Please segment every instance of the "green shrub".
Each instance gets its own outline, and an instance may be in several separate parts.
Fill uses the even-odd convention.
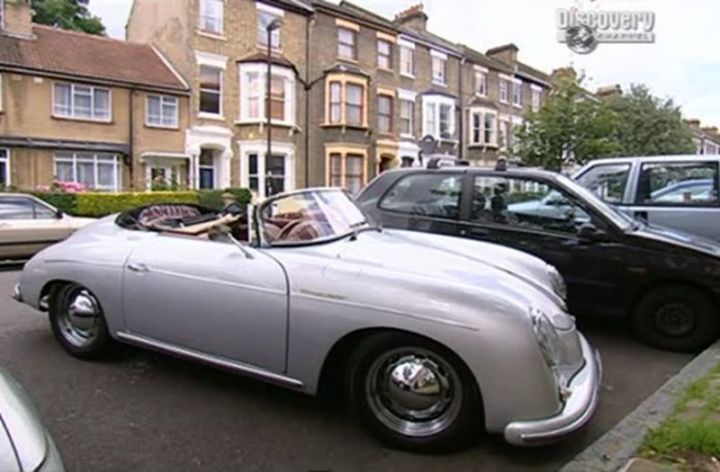
[[[156,203],[190,203],[197,204],[199,200],[198,192],[192,191],[184,191],[182,192],[152,192],[132,193],[128,192],[118,193],[95,193],[89,192],[76,194],[75,203],[72,214],[79,216],[99,217],[114,213],[125,211],[136,207]]]
[[[232,194],[239,204],[247,204],[251,202],[251,194],[249,190],[245,188],[230,188],[223,190],[202,190],[198,191],[199,195],[199,201],[200,205],[219,210],[225,206],[222,197],[223,194],[228,193]]]
[[[75,202],[77,194],[75,193],[49,192],[33,192],[33,195],[53,206],[65,213],[72,214],[74,213],[75,206]]]

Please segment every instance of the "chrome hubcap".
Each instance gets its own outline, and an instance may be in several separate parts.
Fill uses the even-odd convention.
[[[68,342],[78,347],[83,347],[94,340],[98,329],[98,321],[101,313],[99,305],[97,301],[90,292],[84,289],[78,289],[70,294],[67,299],[66,306],[60,318],[60,325],[63,335]]]
[[[453,368],[440,357],[430,351],[420,348],[404,348],[390,351],[377,358],[370,367],[366,381],[366,396],[371,410],[379,421],[389,428],[404,435],[420,437],[436,434],[446,428],[456,418],[460,405],[460,397],[459,380]]]
[[[693,330],[695,325],[695,312],[689,305],[680,302],[665,304],[655,312],[654,321],[656,328],[664,334],[671,336],[682,336],[687,334]]]

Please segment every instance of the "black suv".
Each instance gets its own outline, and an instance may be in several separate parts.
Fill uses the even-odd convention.
[[[492,242],[534,254],[558,268],[568,283],[568,306],[574,314],[630,315],[636,333],[648,343],[661,348],[682,351],[696,351],[712,342],[720,332],[720,315],[717,310],[720,293],[720,246],[713,242],[665,228],[650,226],[630,218],[607,205],[590,192],[568,178],[556,173],[526,168],[499,170],[470,167],[446,167],[442,168],[413,168],[388,171],[375,178],[356,198],[369,217],[386,227],[430,232]]]

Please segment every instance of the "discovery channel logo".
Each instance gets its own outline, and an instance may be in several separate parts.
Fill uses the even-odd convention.
[[[567,44],[572,51],[579,54],[588,54],[594,51],[600,43],[655,43],[655,13],[651,11],[609,11],[603,10],[585,11],[577,8],[557,9],[558,42]]]

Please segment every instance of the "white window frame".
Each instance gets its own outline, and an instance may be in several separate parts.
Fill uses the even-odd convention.
[[[543,88],[536,85],[530,84],[532,97],[531,102],[532,110],[536,112],[540,109],[541,103],[542,94]]]
[[[53,83],[52,88],[52,116],[56,118],[83,121],[103,122],[108,123],[112,121],[113,113],[113,103],[112,90],[106,87],[99,87],[90,85],[58,81]],[[77,87],[90,88],[90,107],[91,117],[76,116],[75,103],[75,91]],[[58,112],[56,100],[56,88],[59,86],[70,86],[70,114],[62,114]],[[100,90],[108,92],[108,113],[107,117],[95,117],[96,112],[95,107],[95,92]]]
[[[146,115],[145,126],[156,128],[179,129],[179,111],[180,105],[178,97],[163,95],[156,95],[152,94],[146,96]],[[159,122],[155,123],[151,121],[150,107],[149,107],[151,99],[158,99],[160,102],[160,109]],[[173,124],[163,124],[163,118],[164,106],[169,104],[174,103],[175,109],[173,118]]]
[[[198,28],[202,33],[214,36],[222,37],[224,33],[224,22],[225,4],[224,0],[200,0],[199,4],[198,17]],[[205,2],[214,2],[218,3],[222,6],[221,11],[221,17],[212,19],[218,23],[219,23],[219,32],[211,29],[205,29],[205,25],[204,21],[206,16],[204,13],[205,7],[204,9]]]
[[[85,152],[57,151],[53,154],[53,175],[57,175],[57,162],[72,163],[73,169],[73,182],[78,183],[77,176],[78,158],[78,154],[92,154],[93,171],[94,171],[93,179],[96,185],[93,189],[98,190],[104,190],[116,192],[122,190],[122,169],[121,167],[122,161],[118,155],[110,153],[95,153]],[[98,180],[98,154],[113,158],[114,167],[113,170],[113,186],[107,187],[97,186]],[[58,154],[69,154],[71,157],[58,157]],[[81,158],[79,162],[89,162]]]
[[[200,67],[203,66],[219,69],[220,71],[220,99],[219,114],[199,111],[200,99],[200,95],[198,92],[198,117],[201,118],[216,120],[224,120],[224,77],[228,59],[227,57],[211,53],[196,51],[195,55],[197,67],[198,81],[198,90],[201,90],[199,85]]]
[[[266,108],[267,92],[267,65],[258,63],[242,63],[238,65],[240,97],[240,115],[237,122],[244,124],[249,123],[255,123],[262,124],[267,122]],[[291,127],[295,125],[295,111],[296,107],[295,100],[296,90],[295,75],[291,69],[285,67],[272,65],[271,74],[284,80],[284,91],[285,95],[284,110],[285,120],[272,119],[272,124]],[[249,97],[246,91],[249,90],[249,76],[252,74],[258,74],[260,99],[259,108],[259,117],[250,117]]]
[[[501,78],[499,85],[499,101],[502,103],[509,103],[509,86],[510,82],[508,80]]]
[[[398,114],[399,119],[398,128],[400,131],[400,137],[414,139],[415,131],[415,125],[416,99],[417,95],[414,91],[403,89],[398,89],[397,92]],[[403,102],[410,102],[413,104],[412,111],[410,118],[410,126],[411,134],[403,133],[401,129],[402,117],[402,106]]]
[[[399,50],[399,72],[401,76],[413,79],[415,78],[415,44],[407,40],[399,39],[397,43]],[[405,71],[403,67],[403,51],[409,53],[411,72]]]
[[[447,86],[448,61],[448,55],[434,50],[431,50],[431,69],[432,83],[436,85]],[[436,65],[441,65],[442,77],[436,75]]]
[[[5,163],[5,185],[8,186],[12,185],[11,174],[12,176],[11,167],[11,161],[10,150],[7,148],[0,148],[0,162]]]
[[[5,28],[5,8],[4,1],[6,0],[0,0],[0,30],[4,30]]]
[[[518,79],[512,79],[511,91],[512,105],[517,108],[522,108],[522,90],[523,84],[522,80]]]
[[[454,142],[454,138],[442,138],[440,134],[441,125],[440,124],[440,112],[441,106],[450,106],[451,110],[449,117],[449,134],[454,137],[456,126],[455,99],[441,95],[424,95],[422,98],[422,136],[431,135],[438,140],[449,142]],[[434,129],[428,129],[428,115],[431,108],[434,115],[432,120]]]
[[[498,114],[496,110],[478,107],[469,108],[468,142],[470,146],[485,146],[498,147]],[[485,138],[486,124],[486,116],[493,116],[492,138],[489,142]],[[474,121],[475,116],[480,116],[480,126],[479,141],[474,140]]]
[[[265,197],[266,161],[267,143],[260,141],[238,141],[239,146],[241,186],[250,189],[249,174],[249,156],[254,154],[258,156],[257,176],[258,180],[258,188],[257,197],[261,199]],[[271,145],[272,155],[283,155],[285,158],[285,168],[284,183],[285,191],[291,191],[295,189],[295,180],[294,176],[295,162],[295,147],[291,144],[279,142],[273,142]]]
[[[284,17],[284,10],[270,6],[260,2],[256,2],[258,37],[258,46],[267,49],[267,44],[263,43],[266,41],[267,33],[265,29],[261,27],[260,19],[262,13],[268,14],[280,19]],[[275,51],[280,51],[282,47],[280,29],[276,29],[271,32],[271,49]],[[262,28],[264,34],[262,42],[260,40],[260,32]]]

